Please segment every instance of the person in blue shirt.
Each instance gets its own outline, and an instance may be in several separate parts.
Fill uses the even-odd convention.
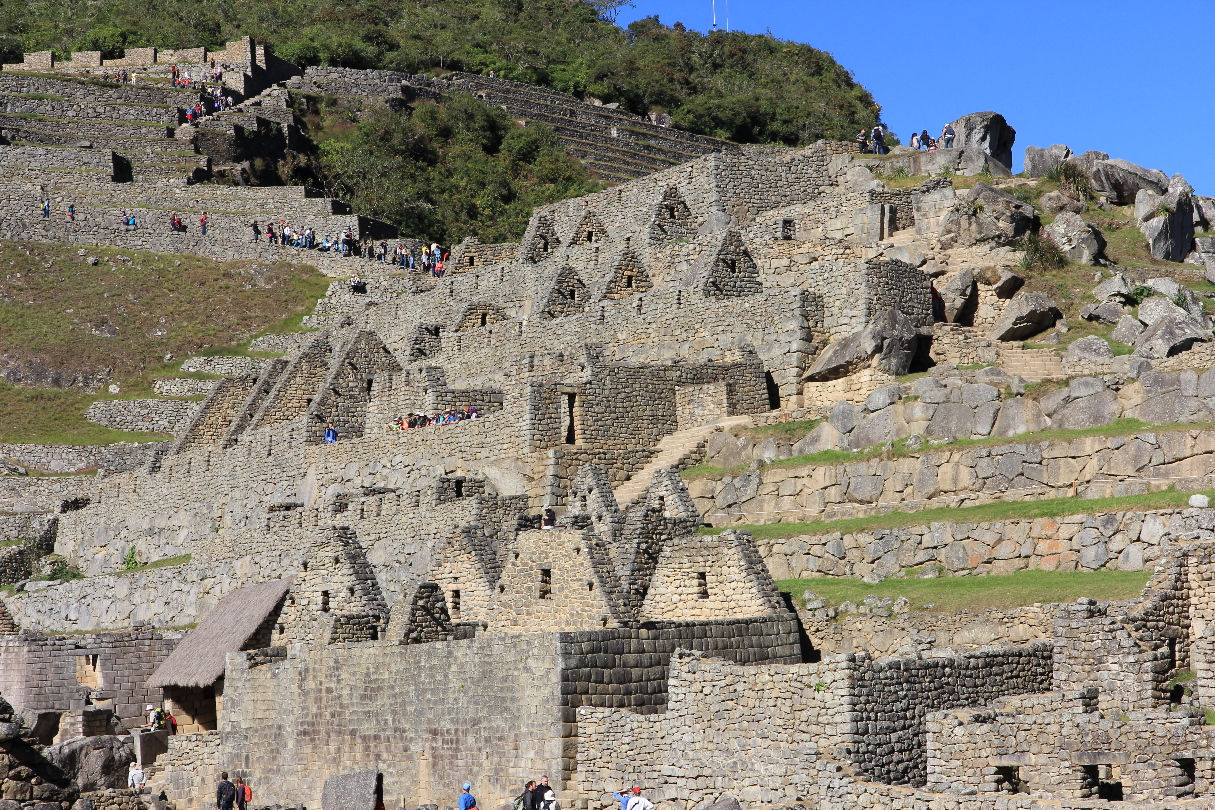
[[[458,810],[476,810],[477,804],[475,797],[471,793],[471,784],[467,782],[463,784],[463,792],[459,799],[459,806]]]
[[[335,443],[337,439],[337,432],[333,424],[334,423],[328,423],[324,435],[324,439],[325,443]],[[461,808],[461,810],[468,810],[465,808]]]

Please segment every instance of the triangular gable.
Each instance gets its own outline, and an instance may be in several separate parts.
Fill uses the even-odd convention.
[[[561,242],[550,219],[543,215],[537,217],[530,237],[524,248],[524,257],[531,262],[539,262],[556,253],[560,246]]]
[[[757,265],[747,248],[740,234],[735,230],[728,230],[723,237],[707,268],[701,288],[702,294],[707,297],[740,297],[758,294],[763,292]]]
[[[364,433],[369,403],[376,392],[376,384],[388,389],[392,374],[400,374],[404,369],[376,333],[369,330],[360,330],[338,354],[336,362],[307,409],[309,416],[306,442],[322,442],[326,426],[332,422],[340,437],[344,439],[361,437]]]
[[[545,317],[555,318],[579,312],[584,308],[587,296],[587,286],[573,269],[567,265],[558,270],[549,288],[540,311]]]
[[[688,238],[694,235],[696,230],[693,222],[690,208],[675,186],[668,186],[664,191],[663,196],[652,213],[649,236],[651,242],[662,242],[678,238]]]
[[[607,230],[593,211],[587,211],[576,226],[570,240],[570,244],[574,246],[598,243],[607,240]]]
[[[603,297],[609,299],[619,299],[647,291],[653,286],[647,269],[635,252],[627,247],[615,262]]]

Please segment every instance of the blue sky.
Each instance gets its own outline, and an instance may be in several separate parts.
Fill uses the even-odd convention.
[[[1095,149],[1171,175],[1180,171],[1200,194],[1215,196],[1215,0],[1044,2],[1037,0],[1015,3],[935,1],[869,2],[767,0],[763,2],[732,0],[729,9],[731,30],[770,34],[828,51],[863,84],[883,107],[883,119],[905,142],[913,129],[938,134],[943,124],[973,111],[996,110],[1017,130],[1014,171],[1019,171],[1025,146],[1065,143],[1075,152]],[[637,7],[622,9],[619,24],[655,14],[667,25],[679,21],[697,31],[709,31],[711,0],[635,0]],[[718,26],[725,28],[725,0],[717,0]]]

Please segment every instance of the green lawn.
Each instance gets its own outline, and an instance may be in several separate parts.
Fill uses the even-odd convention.
[[[790,593],[800,605],[804,591],[809,590],[833,606],[848,601],[859,603],[868,595],[897,598],[902,595],[909,600],[913,609],[924,609],[943,614],[962,611],[981,612],[990,608],[1011,608],[1041,603],[1067,603],[1084,596],[1100,600],[1123,600],[1137,597],[1150,578],[1151,572],[1098,571],[1094,572],[1023,571],[1008,575],[948,577],[932,579],[901,578],[870,585],[853,578],[826,578],[783,580],[776,583],[780,591]]]
[[[1145,510],[1184,508],[1193,492],[1177,492],[1172,488],[1140,495],[1093,499],[1067,497],[1036,500],[991,503],[961,508],[945,507],[909,512],[896,511],[885,514],[830,521],[824,520],[795,523],[745,524],[722,527],[703,527],[698,532],[703,535],[718,534],[726,528],[749,531],[755,538],[774,539],[806,535],[823,535],[839,532],[844,534],[930,524],[934,522],[979,523],[992,521]],[[1215,489],[1202,492],[1215,500]]]

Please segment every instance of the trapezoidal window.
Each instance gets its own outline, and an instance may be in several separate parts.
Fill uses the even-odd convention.
[[[329,612],[330,608],[330,594],[328,590],[321,591],[320,612]]]
[[[461,605],[461,593],[459,589],[454,589],[450,591],[449,602],[449,614],[452,619],[458,619],[460,615]]]
[[[467,256],[467,267],[474,267],[476,263],[476,257],[472,255]]]
[[[544,600],[550,599],[552,592],[552,573],[551,569],[539,569],[539,583],[538,598]]]
[[[479,326],[486,326],[488,322],[488,314],[483,312],[479,314]]]
[[[575,412],[577,401],[577,395],[574,393],[566,393],[565,434],[564,443],[570,445],[577,444],[578,439]]]
[[[696,572],[697,599],[709,599],[709,593],[707,577],[707,572]]]
[[[1029,794],[1028,784],[1022,779],[1019,767],[1011,766],[996,766],[995,771],[997,790],[1001,792]]]
[[[96,689],[102,686],[99,664],[99,656],[95,654],[76,656],[76,680],[80,684],[91,689]]]

